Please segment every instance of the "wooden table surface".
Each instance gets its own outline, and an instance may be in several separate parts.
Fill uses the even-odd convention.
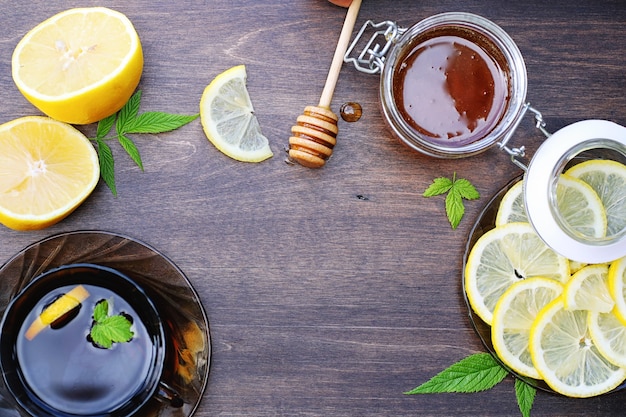
[[[323,0],[194,0],[22,2],[2,0],[0,47],[0,122],[38,113],[18,92],[11,78],[11,54],[19,39],[39,22],[61,10],[75,6],[102,5],[124,12],[134,23],[144,46],[145,68],[139,88],[143,91],[142,111],[154,110],[188,114],[197,113],[202,90],[216,75],[235,64],[247,65],[248,87],[261,125],[275,156],[259,164],[240,163],[221,154],[205,139],[199,119],[173,133],[134,136],[146,169],[142,173],[118,147],[114,148],[119,196],[114,197],[103,183],[71,216],[55,226],[37,232],[19,232],[0,227],[0,260],[4,262],[30,243],[60,232],[90,228],[128,234],[161,250],[183,270],[200,295],[210,322],[213,351],[210,376],[197,416],[520,416],[511,376],[490,391],[474,394],[403,395],[451,364],[484,348],[470,324],[461,286],[462,257],[470,229],[488,200],[521,171],[497,148],[464,160],[437,160],[408,150],[392,137],[379,111],[378,76],[360,73],[344,64],[331,107],[336,111],[347,101],[361,103],[364,116],[356,123],[339,122],[340,136],[331,161],[319,171],[287,164],[285,150],[293,123],[306,105],[317,105],[346,11]],[[620,0],[556,0],[552,1],[364,0],[357,22],[393,20],[406,27],[441,11],[467,11],[487,17],[505,29],[521,49],[528,69],[528,101],[543,113],[551,132],[578,120],[600,118],[626,125],[626,4]],[[533,409],[533,416],[622,416],[626,394],[618,393],[593,399],[577,400],[538,392]],[[466,203],[466,216],[454,231],[445,218],[443,198],[423,198],[423,191],[435,177],[455,174],[474,182],[482,198]],[[514,138],[532,154],[543,139],[530,118],[526,118]],[[94,125],[80,128],[93,133]]]

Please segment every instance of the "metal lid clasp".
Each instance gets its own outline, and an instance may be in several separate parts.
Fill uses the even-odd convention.
[[[397,27],[399,26],[393,21],[386,21],[378,23],[368,20],[362,27],[349,47],[344,57],[344,62],[353,64],[357,70],[369,74],[373,74],[380,73],[384,65],[385,56],[393,44],[407,29]],[[375,30],[359,54],[355,58],[352,55],[356,48],[368,29]]]

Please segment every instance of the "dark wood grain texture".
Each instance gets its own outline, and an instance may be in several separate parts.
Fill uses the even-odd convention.
[[[100,1],[20,2],[0,0],[0,122],[38,113],[20,94],[11,80],[10,60],[14,46],[31,27],[60,10],[73,6],[102,5],[124,12],[134,23],[144,45],[145,68],[140,87],[143,92],[142,109],[195,114],[203,89],[214,76],[233,65],[247,65],[248,87],[259,120],[275,154],[273,158],[260,164],[239,163],[219,153],[205,138],[199,120],[173,133],[134,137],[146,169],[142,173],[119,148],[114,149],[119,196],[114,198],[103,183],[74,214],[50,229],[26,233],[0,228],[0,263],[36,240],[62,231],[92,229],[121,232],[144,241],[164,252],[184,271],[200,294],[210,321],[214,352],[208,388],[196,416],[519,416],[511,377],[485,393],[408,396],[402,394],[467,355],[484,350],[469,322],[461,288],[462,257],[470,228],[487,200],[521,171],[496,149],[464,160],[437,160],[409,151],[391,136],[379,111],[378,78],[343,66],[332,102],[335,112],[347,100],[361,103],[365,115],[357,123],[339,122],[339,135],[333,158],[318,171],[286,164],[284,148],[297,115],[318,101],[346,11],[323,0]],[[432,14],[447,11],[465,11],[483,15],[503,27],[517,43],[526,61],[529,81],[528,100],[543,112],[551,131],[581,119],[602,118],[626,125],[626,4],[619,0],[568,0],[542,1],[364,0],[356,27],[366,20],[395,20],[405,28]],[[532,416],[623,416],[625,392],[593,399],[579,400],[538,393]],[[455,173],[475,183],[483,198],[466,204],[466,214],[457,230],[452,230],[445,217],[443,198],[426,199],[420,195],[434,178]],[[532,153],[543,140],[530,119],[523,122],[515,138]],[[94,125],[80,128],[93,133]]]

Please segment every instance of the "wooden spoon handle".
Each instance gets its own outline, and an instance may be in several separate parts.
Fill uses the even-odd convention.
[[[319,107],[330,108],[333,95],[342,65],[344,56],[347,50],[355,23],[358,15],[362,0],[353,0],[348,9],[347,13],[330,68],[319,103]]]

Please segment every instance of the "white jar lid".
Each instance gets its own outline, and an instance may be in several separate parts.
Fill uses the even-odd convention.
[[[623,232],[615,236],[604,239],[584,239],[565,230],[557,219],[557,214],[553,202],[557,201],[553,194],[556,189],[556,183],[566,163],[582,152],[599,148],[609,148],[626,155],[626,127],[604,120],[586,120],[568,125],[548,137],[535,153],[529,165],[524,178],[524,196],[528,218],[535,230],[546,244],[561,255],[573,260],[586,263],[604,263],[626,256],[626,233]]]

